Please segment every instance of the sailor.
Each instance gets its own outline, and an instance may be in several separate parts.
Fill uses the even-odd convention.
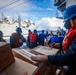
[[[45,37],[44,30],[41,31],[43,32],[39,34],[39,45],[45,46],[44,45],[44,40],[46,36]]]
[[[31,30],[28,30],[27,42],[29,49],[30,47],[30,37],[32,33]]]
[[[47,30],[45,34],[46,38],[50,35],[49,34]]]
[[[64,36],[65,36],[66,33],[64,29],[61,29],[61,35]]]
[[[33,33],[32,31],[30,38],[31,45],[31,49],[32,48],[36,47],[38,42],[38,36],[36,28]]]
[[[52,47],[50,48],[54,47],[52,48],[58,48],[59,49],[60,48],[60,44],[62,44],[64,38],[61,34],[60,31],[57,30],[57,34],[53,35],[49,41],[48,44]]]
[[[0,31],[0,42],[6,42],[3,38],[3,33],[4,32]]]
[[[69,36],[67,40],[70,44],[70,46],[71,47],[67,48],[68,49],[66,53],[64,54],[50,55],[40,55],[32,56],[31,59],[39,62],[40,61],[48,61],[52,64],[58,66],[62,66],[67,65],[69,68],[67,71],[66,75],[76,75],[76,5],[73,5],[65,9],[64,14],[63,12],[64,20],[66,23],[67,21],[70,22],[71,27],[69,33],[66,35]],[[68,44],[65,40],[65,44],[67,45]],[[71,35],[71,39],[70,37]]]
[[[16,33],[13,33],[10,38],[10,42],[11,48],[21,47],[20,46],[24,43],[22,42],[26,42],[25,38],[24,38],[22,34],[21,36],[22,31],[23,30],[19,27],[16,28]]]
[[[50,45],[51,41],[51,39],[54,35],[52,30],[51,29],[48,37],[47,36],[48,45]]]
[[[66,53],[72,43],[76,37],[76,16],[71,18],[73,19],[69,21],[69,19],[66,24],[68,23],[68,27],[70,27],[70,28],[68,32],[67,33],[67,34],[64,39],[63,42],[62,46],[63,44],[63,49],[64,53]],[[70,13],[71,17],[72,16],[74,15]],[[70,24],[71,21],[72,24]],[[70,25],[71,25],[72,26],[70,26]]]
[[[53,36],[54,35],[52,30],[50,30],[50,36]]]

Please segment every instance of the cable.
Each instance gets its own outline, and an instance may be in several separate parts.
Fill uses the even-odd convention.
[[[22,5],[23,4],[24,4],[31,1],[32,0],[28,1],[30,0],[27,1],[22,3],[10,8],[2,12],[5,12],[12,9]]]
[[[0,10],[5,8],[21,0],[17,0],[13,2],[12,1],[7,4],[4,6],[0,8]],[[11,4],[11,2],[12,2],[12,3]]]
[[[0,9],[0,10],[4,8],[13,4],[21,0],[15,0],[17,1],[12,1],[7,4],[1,8]]]

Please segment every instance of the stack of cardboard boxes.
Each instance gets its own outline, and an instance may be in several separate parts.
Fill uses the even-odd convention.
[[[58,53],[59,49],[53,48],[51,49],[50,47],[46,46],[37,46],[39,47],[35,47],[34,50],[33,48],[31,52],[33,53],[37,53],[43,55],[54,55]],[[51,69],[50,74],[51,75],[55,75],[56,69],[57,67],[56,66],[51,64],[48,62],[45,64]],[[47,75],[49,75],[48,73]],[[45,72],[46,74],[46,71]]]
[[[34,53],[32,52],[37,53],[43,55],[54,55],[58,53],[59,49],[51,48],[48,46],[37,46],[39,47],[35,47],[34,50],[33,48],[31,52]],[[45,70],[45,75],[47,72],[47,74],[48,75],[55,75],[56,67],[56,66],[51,64],[48,62],[46,62],[46,64],[50,69],[50,73],[50,74],[48,74],[49,72],[47,70],[46,68]]]
[[[0,75],[35,75],[37,72],[38,71],[38,67],[28,63],[17,58],[14,58],[13,53],[12,55],[12,51],[9,44],[2,42],[0,42]]]
[[[19,48],[15,48],[11,50],[12,50],[15,57],[19,58],[19,59],[21,59],[33,65],[37,66],[39,70],[38,70],[40,74],[39,75],[50,75],[50,74],[47,74],[50,73],[50,68],[48,68],[48,66],[47,67],[45,62],[35,62],[35,61],[31,60],[30,55],[29,55],[22,51],[22,49]],[[30,54],[30,53],[33,54],[33,53],[31,53],[31,50],[30,49],[24,49],[29,52],[29,54]],[[47,71],[46,74],[45,74],[45,68]],[[37,55],[37,53],[36,54]],[[47,72],[49,72],[47,73]]]
[[[38,46],[38,47],[33,49],[33,50],[31,50],[27,48],[23,50],[28,51],[27,53],[29,52],[29,54],[27,54],[21,49],[20,48],[15,48],[11,50],[13,51],[14,56],[18,57],[19,58],[25,61],[27,61],[29,63],[32,64],[38,67],[40,73],[40,75],[50,75],[52,72],[51,71],[52,71],[53,65],[50,65],[50,67],[49,67],[49,64],[46,63],[45,62],[42,62],[40,63],[40,62],[36,62],[32,60],[31,59],[30,57],[31,57],[31,55],[44,54],[44,55],[53,55],[53,54],[56,54],[57,51],[59,51],[57,49],[52,49],[52,50],[49,47],[46,48],[46,46]],[[45,48],[47,49],[45,50]],[[49,50],[47,50],[49,48]],[[44,49],[42,50],[42,49]],[[29,55],[30,54],[30,55]]]
[[[50,52],[50,56],[52,54],[56,54],[58,50],[53,49],[53,50],[48,49],[50,50],[44,50],[49,48],[39,46],[39,47],[36,48],[32,50],[28,49],[28,48],[23,50],[19,48],[11,49],[10,45],[8,43],[0,42],[0,75],[50,75],[53,70],[52,68],[54,68],[54,66],[50,65],[47,63],[42,62],[40,63],[41,62],[36,62],[32,60],[31,61],[31,57],[30,59],[31,55],[35,55],[40,54],[48,55]],[[25,52],[23,51],[26,50]],[[14,57],[15,55],[15,59]],[[19,58],[21,59],[18,59]]]

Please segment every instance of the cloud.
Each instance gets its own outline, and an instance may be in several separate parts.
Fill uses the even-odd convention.
[[[44,8],[38,6],[34,6],[34,4],[31,8],[31,9],[38,10],[44,10]]]
[[[48,8],[45,10],[52,10],[54,9]]]
[[[51,30],[57,30],[58,26],[59,27],[63,28],[64,23],[63,25],[63,20],[58,19],[54,17],[52,18],[46,17],[48,18],[43,18],[40,20],[36,22],[37,23],[35,24],[39,26],[38,30],[42,30],[43,29],[48,30],[46,29]]]
[[[54,9],[50,8],[46,8],[38,7],[34,6],[36,7],[32,7],[32,9],[43,10],[49,10],[50,11]]]

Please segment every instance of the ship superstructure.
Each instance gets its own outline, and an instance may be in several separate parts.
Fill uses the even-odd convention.
[[[59,10],[63,13],[64,10],[68,7],[72,5],[76,5],[76,0],[54,0],[54,4],[57,8]]]
[[[11,21],[8,16],[6,18],[3,14],[2,12],[2,20],[0,20],[0,30],[3,31],[5,37],[6,36],[10,36],[11,34],[11,33],[15,32],[15,31],[17,27],[21,27],[23,32],[22,34],[26,34],[24,35],[28,34],[28,31],[29,29],[33,31],[33,30],[38,28],[37,24],[36,26],[34,22],[33,24],[29,19],[28,21],[24,20],[22,20],[20,16],[18,16],[18,20],[12,19]]]

